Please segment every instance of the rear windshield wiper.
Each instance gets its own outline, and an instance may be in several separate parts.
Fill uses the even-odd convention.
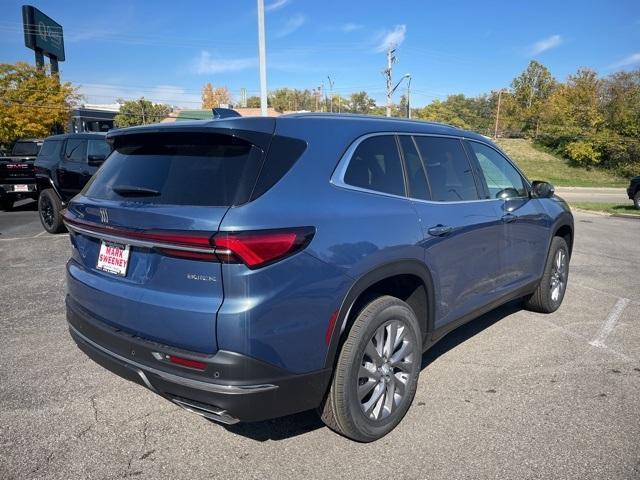
[[[113,191],[122,196],[156,196],[160,195],[160,191],[153,189],[145,187],[126,185],[117,185],[112,187]]]

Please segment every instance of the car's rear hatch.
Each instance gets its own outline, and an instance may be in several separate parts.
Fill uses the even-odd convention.
[[[0,157],[0,184],[27,184],[35,182],[34,163],[35,157]]]
[[[73,254],[68,266],[68,290],[73,302],[81,306],[96,318],[135,335],[164,344],[196,352],[211,353],[216,351],[215,326],[216,314],[223,300],[221,267],[213,253],[210,239],[218,230],[224,216],[230,207],[247,201],[253,188],[273,131],[273,121],[257,123],[258,131],[245,131],[227,126],[232,121],[219,121],[220,128],[159,128],[135,129],[109,135],[116,149],[79,196],[70,202],[64,220],[72,233]]]

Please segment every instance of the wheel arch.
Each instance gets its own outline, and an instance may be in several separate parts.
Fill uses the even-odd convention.
[[[380,266],[366,273],[355,281],[343,299],[338,311],[325,362],[325,368],[333,368],[339,349],[347,335],[350,328],[358,314],[368,301],[374,297],[387,294],[399,297],[410,305],[417,317],[422,333],[423,346],[433,329],[435,312],[434,288],[431,274],[425,265],[416,260],[401,260]]]
[[[53,190],[56,195],[64,206],[65,203],[63,198],[58,189],[53,181],[49,176],[45,176],[37,175],[36,178],[38,192],[42,192],[44,190],[49,189]]]
[[[566,241],[569,251],[569,257],[571,257],[572,253],[574,237],[573,225],[568,224],[567,222],[556,227],[554,231],[554,237],[558,236],[562,238]]]

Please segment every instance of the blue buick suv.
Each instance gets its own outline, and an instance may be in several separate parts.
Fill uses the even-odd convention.
[[[71,335],[79,347],[97,363],[195,413],[226,424],[267,419],[315,408],[329,427],[355,441],[370,442],[387,434],[402,420],[414,397],[423,353],[451,330],[506,302],[523,298],[525,308],[550,314],[560,306],[566,289],[574,231],[571,210],[547,182],[531,182],[498,147],[482,136],[442,124],[350,115],[297,114],[273,118],[236,118],[135,127],[107,133],[114,151],[65,211],[63,220],[69,231],[73,251],[67,265],[67,317]]]

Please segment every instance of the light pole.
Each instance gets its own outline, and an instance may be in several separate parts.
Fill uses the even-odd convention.
[[[504,88],[499,91],[498,98],[497,110],[496,117],[494,133],[494,139],[498,138],[497,137],[499,121],[500,110],[501,104],[501,96],[503,92],[508,91]]]
[[[267,98],[266,69],[266,57],[265,34],[264,9],[264,0],[257,0],[258,28],[259,52],[259,65],[260,87],[260,96],[261,116],[267,116],[267,105],[268,107]]]
[[[396,85],[391,90],[389,94],[389,100],[393,94],[400,85],[404,79],[408,79],[408,93],[409,91],[409,87],[411,79],[411,74],[407,73],[408,74],[403,75]],[[390,103],[388,107],[388,112],[387,116],[390,116]],[[409,98],[407,98],[407,102],[409,103]]]

